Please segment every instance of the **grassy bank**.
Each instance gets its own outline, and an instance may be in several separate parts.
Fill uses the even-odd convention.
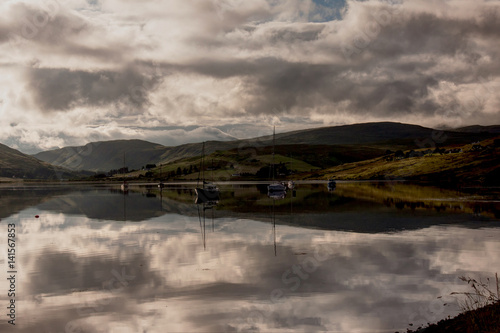
[[[481,333],[496,333],[500,332],[500,302],[488,305],[478,309],[465,312],[453,318],[444,320],[432,325],[414,332],[420,333],[437,333],[448,332]],[[409,330],[408,333],[413,331]]]
[[[435,183],[478,184],[498,185],[500,177],[500,147],[493,147],[493,139],[481,142],[481,150],[474,150],[474,145],[468,145],[448,147],[462,151],[458,153],[439,153],[423,154],[425,149],[414,151],[424,156],[419,156],[399,158],[392,154],[383,157],[352,163],[348,163],[319,171],[305,178],[316,178],[325,179],[332,178],[340,180],[370,180],[374,179],[387,180],[405,180],[426,181]]]
[[[496,333],[500,332],[500,285],[497,273],[495,277],[492,288],[490,285],[490,280],[483,281],[474,279],[469,277],[459,277],[462,281],[467,282],[471,289],[469,292],[451,293],[459,296],[458,302],[463,312],[456,317],[442,320],[434,324],[430,324],[424,328],[418,328],[417,332],[408,329],[407,333],[415,332],[422,333],[458,332],[471,333]]]

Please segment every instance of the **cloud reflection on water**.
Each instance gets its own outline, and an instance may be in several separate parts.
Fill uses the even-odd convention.
[[[455,314],[456,306],[436,306],[436,297],[445,295],[448,285],[460,290],[457,276],[467,273],[489,276],[500,263],[500,229],[472,229],[449,226],[435,226],[423,229],[386,234],[361,234],[352,232],[305,229],[281,225],[277,227],[278,256],[274,256],[270,224],[246,219],[216,219],[214,232],[207,232],[207,249],[203,249],[197,217],[174,215],[156,217],[140,223],[123,223],[106,220],[95,220],[82,216],[45,212],[40,219],[33,219],[35,209],[31,208],[7,219],[18,223],[19,243],[22,248],[19,289],[22,293],[18,331],[63,332],[66,326],[78,333],[83,326],[85,332],[142,331],[154,332],[177,331],[285,331],[296,329],[311,331],[324,330],[349,332],[404,329],[411,320],[419,320],[414,324],[421,324]],[[133,277],[126,286],[116,283],[114,293],[104,284],[114,277],[113,270]],[[323,249],[323,261],[310,265],[318,248]],[[274,290],[281,290],[281,300],[273,302]]]
[[[16,223],[19,240],[19,308],[17,329],[22,332],[75,332],[256,331],[323,330],[348,332],[384,330],[392,332],[405,329],[409,323],[426,324],[457,313],[456,303],[450,298],[436,299],[465,287],[457,280],[460,275],[491,276],[500,263],[500,230],[496,222],[474,214],[428,209],[397,209],[377,202],[377,197],[392,193],[383,188],[371,197],[349,196],[349,191],[366,193],[365,187],[340,187],[336,193],[323,194],[318,186],[311,190],[303,186],[294,202],[277,201],[277,256],[274,255],[273,231],[267,203],[259,198],[248,200],[244,191],[236,193],[239,200],[247,200],[244,208],[225,198],[215,212],[214,231],[207,225],[205,249],[196,208],[187,191],[165,192],[163,198],[131,191],[128,196],[105,189],[80,188],[75,190],[9,193],[1,198],[6,202],[16,202],[15,207],[3,207],[3,223]],[[5,328],[6,322],[0,322],[0,329]],[[321,208],[314,212],[314,202]],[[290,215],[291,203],[295,214]],[[4,295],[0,302],[8,302]]]

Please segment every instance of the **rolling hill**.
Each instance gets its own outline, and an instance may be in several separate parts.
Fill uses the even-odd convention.
[[[81,174],[60,167],[56,167],[33,157],[22,153],[16,150],[2,144],[0,144],[0,177],[24,179],[54,179],[52,180],[73,178],[81,176]]]
[[[343,180],[367,180],[371,179],[384,180],[405,180],[428,181],[434,183],[441,183],[454,184],[458,186],[466,184],[500,185],[500,148],[494,145],[495,137],[481,141],[479,145],[471,144],[459,146],[454,145],[447,148],[455,148],[460,152],[442,154],[438,153],[426,154],[422,156],[408,157],[399,159],[392,155],[346,164],[324,169],[315,173],[312,178],[321,178],[325,179],[332,178]],[[481,146],[481,150],[475,150],[473,146]]]
[[[50,151],[46,151],[33,155],[36,158],[51,164],[75,170],[105,171],[122,168],[125,165],[132,169],[140,168],[146,164],[158,161],[167,148],[161,145],[141,140],[113,140],[115,141],[96,142],[90,143],[84,146],[74,147],[67,147]]]
[[[383,155],[387,149],[408,149],[419,148],[418,143],[425,144],[429,141],[434,140],[437,132],[432,129],[414,125],[389,122],[380,122],[319,128],[276,134],[276,145],[288,151],[296,150],[291,145],[301,146],[300,152],[295,157],[303,160],[315,166],[326,167],[343,163],[357,161]],[[197,143],[186,144],[174,147],[168,147],[146,141],[136,140],[117,140],[113,141],[91,143],[80,147],[69,147],[38,153],[34,157],[52,164],[74,170],[106,171],[123,167],[125,158],[125,165],[132,169],[138,169],[148,164],[168,163],[190,157],[201,156],[201,144]],[[250,139],[223,142],[219,141],[209,141],[205,143],[205,152],[209,154],[219,151],[226,151],[231,150],[242,151],[250,149],[261,152],[272,145],[272,135]],[[456,131],[439,132],[440,144],[464,144],[489,138],[495,134],[482,131],[478,132],[465,130],[460,132]],[[320,146],[327,158],[317,158]],[[310,153],[303,146],[311,146]]]
[[[454,131],[460,132],[477,133],[491,133],[500,134],[500,125],[484,126],[476,125],[472,125],[474,126],[469,126],[455,129]]]

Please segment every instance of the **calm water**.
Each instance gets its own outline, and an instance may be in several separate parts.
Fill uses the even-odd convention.
[[[500,201],[493,191],[460,192],[401,184],[371,183],[340,183],[334,192],[327,191],[326,184],[299,184],[295,193],[288,193],[286,199],[274,200],[266,197],[266,185],[221,184],[221,199],[215,207],[194,204],[194,185],[168,186],[160,193],[156,187],[132,186],[126,195],[116,186],[50,186],[0,187],[0,244],[2,277],[0,299],[1,308],[0,331],[33,332],[256,332],[320,331],[341,332],[390,332],[401,331],[458,314],[457,298],[449,296],[450,292],[468,290],[458,276],[491,277],[500,270]],[[15,273],[10,273],[8,251],[9,225],[15,225]],[[15,328],[7,322],[11,299],[15,300]],[[12,281],[6,279],[15,274],[15,297],[7,295]]]

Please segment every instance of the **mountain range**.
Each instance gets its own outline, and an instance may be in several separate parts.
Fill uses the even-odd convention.
[[[476,126],[472,128],[440,131],[416,125],[388,122],[379,122],[310,129],[276,134],[275,139],[276,146],[300,145],[319,146],[323,149],[331,149],[331,154],[338,155],[339,162],[350,162],[383,155],[387,149],[407,149],[420,148],[419,143],[424,144],[435,139],[437,134],[442,140],[437,144],[464,144],[485,139],[494,136],[498,127],[492,126],[488,127]],[[148,164],[168,163],[185,158],[201,155],[202,145],[198,143],[185,144],[173,147],[169,147],[141,140],[117,140],[113,141],[97,142],[77,147],[68,147],[39,153],[33,156],[45,162],[72,170],[108,171],[126,166],[130,169],[138,169]],[[273,136],[271,135],[250,139],[230,141],[206,141],[205,146],[205,153],[209,154],[218,151],[223,151],[235,149],[241,150],[249,148],[262,149],[273,145]],[[357,158],[350,152],[356,152]]]
[[[384,155],[386,150],[409,149],[421,148],[434,145],[443,145],[466,144],[496,136],[500,131],[500,126],[470,126],[457,129],[440,131],[416,125],[388,122],[379,122],[317,128],[275,134],[276,151],[284,155],[294,154],[294,158],[305,161],[310,164],[322,168],[349,162],[359,161]],[[94,172],[104,172],[126,166],[130,169],[139,169],[148,164],[162,164],[202,155],[202,143],[191,143],[170,147],[141,140],[115,140],[89,143],[83,146],[67,147],[43,152],[30,156],[0,144],[0,177],[37,178],[47,179],[72,178],[79,176],[83,170]],[[251,150],[271,153],[274,135],[270,135],[251,139],[228,141],[205,141],[205,151],[206,155],[219,151],[230,151],[236,155],[244,151]]]

